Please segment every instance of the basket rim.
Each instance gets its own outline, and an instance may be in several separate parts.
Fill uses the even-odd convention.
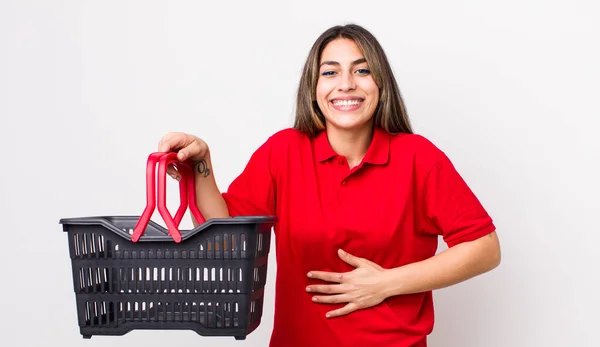
[[[132,235],[116,226],[112,221],[119,220],[139,220],[140,216],[131,215],[111,216],[107,215],[103,216],[76,217],[67,217],[59,219],[59,224],[63,225],[63,232],[67,232],[70,225],[99,225],[108,229],[127,240],[131,241]],[[237,216],[229,218],[213,218],[191,229],[181,229],[182,237],[182,241],[192,237],[196,234],[212,226],[217,225],[248,224],[272,224],[278,221],[277,216]],[[172,237],[168,233],[168,229],[150,219],[149,224],[158,231],[165,235],[144,235],[137,241],[141,242],[156,241],[173,241]]]

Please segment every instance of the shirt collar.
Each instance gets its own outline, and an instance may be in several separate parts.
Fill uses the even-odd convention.
[[[389,134],[383,129],[376,126],[374,129],[373,137],[362,163],[376,164],[380,165],[385,164],[388,162],[390,146]],[[326,131],[324,130],[318,133],[314,141],[316,159],[321,163],[338,155],[333,149],[329,143]]]

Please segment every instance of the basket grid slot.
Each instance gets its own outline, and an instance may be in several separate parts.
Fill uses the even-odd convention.
[[[250,304],[249,320],[249,324],[253,324],[259,320],[261,319],[263,306],[263,298],[262,296],[255,300],[251,301]]]
[[[92,293],[100,293],[111,292],[112,287],[111,284],[111,274],[108,268],[102,267],[80,267],[78,273],[78,285],[75,289],[79,292]]]
[[[210,302],[196,301],[120,301],[116,302],[108,301],[86,301],[84,305],[85,327],[115,327],[128,322],[194,322],[204,325],[209,328],[232,328],[239,327],[241,314],[239,302],[223,301]]]
[[[111,245],[111,242],[106,239],[104,235],[99,234],[93,233],[73,233],[73,255],[77,258],[105,258],[114,256],[118,259],[230,259],[246,258],[249,255],[248,240],[246,233],[217,235],[198,244],[197,248],[193,248],[188,250],[152,249],[143,250],[129,249],[121,249],[119,244]],[[269,242],[269,235],[264,233],[259,233],[256,238],[256,242],[255,257],[265,256],[270,246],[265,243]]]
[[[255,257],[258,258],[262,257],[267,255],[270,247],[270,234],[268,233],[259,233],[257,234],[256,243],[256,248]]]
[[[266,283],[267,273],[267,264],[264,264],[264,265],[257,267],[254,268],[253,273],[253,284],[252,289],[253,291],[258,290],[264,287]]]
[[[245,284],[243,269],[230,267],[223,268],[193,267],[119,267],[111,270],[103,269],[98,279],[101,283],[91,287],[89,274],[92,269],[81,269],[80,274],[80,290],[91,292],[101,291],[112,292],[111,277],[117,277],[116,293],[123,293],[216,293],[231,294],[240,293],[244,290]]]
[[[108,255],[106,252],[107,247],[106,242],[104,235],[99,234],[93,233],[75,233],[72,235],[73,239],[73,253],[75,257],[80,258],[96,258],[105,257]]]
[[[246,233],[217,235],[200,243],[196,247],[185,250],[159,249],[146,249],[142,250],[132,249],[128,249],[117,243],[111,246],[111,250],[115,253],[109,254],[104,251],[110,242],[105,242],[103,237],[95,247],[99,247],[98,257],[113,257],[117,259],[242,259],[248,257],[248,242]],[[82,241],[82,237],[74,233],[75,256],[78,257],[88,254],[88,241]],[[264,244],[264,235],[258,234],[256,256],[260,256],[265,255],[267,250]],[[84,240],[90,237],[83,237]]]
[[[79,267],[75,291],[82,293],[189,293],[217,293],[228,294],[242,293],[245,287],[243,269],[230,267],[223,268],[193,267],[122,267],[118,268],[94,267]],[[262,288],[266,275],[266,265],[253,269],[253,290]]]

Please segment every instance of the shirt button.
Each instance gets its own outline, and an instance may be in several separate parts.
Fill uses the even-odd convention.
[[[339,158],[338,160],[338,164],[340,165],[344,165],[344,159],[343,158]]]
[[[341,186],[347,186],[347,181],[345,180],[344,181],[343,180],[341,184],[343,185]]]

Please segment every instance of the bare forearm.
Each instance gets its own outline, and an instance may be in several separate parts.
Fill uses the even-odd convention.
[[[441,252],[433,257],[423,261],[385,271],[384,278],[384,289],[387,297],[429,291],[451,286],[491,270],[500,264],[500,250],[497,235],[493,233],[474,241],[460,244]]]
[[[193,169],[195,178],[196,198],[196,203],[204,218],[207,220],[214,218],[226,218],[230,217],[227,206],[217,186],[214,175],[210,156],[206,156],[205,158],[195,163]],[[192,217],[194,226],[198,225],[197,221]]]

